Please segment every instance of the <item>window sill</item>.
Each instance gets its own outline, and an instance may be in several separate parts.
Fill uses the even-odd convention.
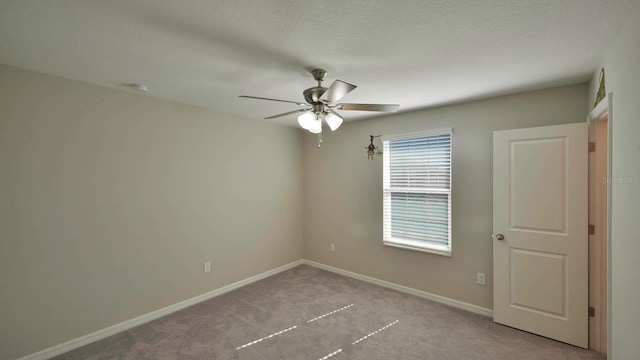
[[[452,257],[451,249],[443,246],[442,248],[428,247],[407,243],[393,242],[383,241],[383,245],[385,246],[421,252],[437,255],[448,257]]]

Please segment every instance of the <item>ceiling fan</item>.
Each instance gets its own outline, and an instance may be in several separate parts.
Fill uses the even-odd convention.
[[[339,127],[345,119],[334,110],[351,110],[385,112],[395,112],[399,109],[399,104],[377,104],[335,103],[347,94],[355,89],[356,86],[340,80],[335,80],[329,88],[322,87],[322,82],[327,75],[327,71],[323,69],[313,69],[311,73],[318,84],[303,91],[303,95],[306,102],[301,102],[260,97],[253,96],[241,95],[240,97],[247,98],[292,103],[305,108],[299,109],[268,117],[264,119],[272,119],[294,114],[301,113],[298,117],[298,122],[301,127],[313,133],[321,134],[322,130],[322,122],[325,122],[333,132]]]

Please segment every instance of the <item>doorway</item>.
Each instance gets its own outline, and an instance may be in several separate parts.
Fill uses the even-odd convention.
[[[494,270],[494,321],[502,323],[580,346],[604,353],[610,348],[610,301],[611,297],[610,256],[610,211],[611,187],[612,183],[611,172],[611,114],[612,93],[608,95],[587,117],[587,124],[582,124],[587,128],[589,145],[588,160],[588,171],[585,170],[582,176],[569,176],[573,182],[578,182],[582,179],[588,180],[588,191],[584,191],[583,199],[588,198],[588,203],[584,203],[584,220],[588,218],[589,230],[588,237],[586,231],[587,225],[585,220],[584,227],[585,231],[583,239],[588,238],[588,242],[583,240],[584,247],[589,249],[585,253],[585,261],[588,256],[588,265],[583,268],[585,291],[588,283],[588,291],[583,292],[584,308],[572,318],[582,318],[584,326],[576,325],[573,329],[583,329],[585,336],[588,329],[588,336],[583,337],[584,341],[576,341],[553,335],[551,329],[557,332],[558,326],[542,326],[538,329],[531,329],[532,324],[543,324],[552,320],[553,316],[549,316],[545,319],[529,319],[518,324],[517,320],[520,315],[502,311],[502,316],[500,310],[528,310],[539,315],[552,314],[553,307],[543,301],[549,301],[549,297],[540,298],[536,308],[530,304],[518,304],[517,293],[518,279],[526,283],[526,277],[516,278],[515,275],[528,273],[528,271],[514,272],[523,261],[518,263],[511,260],[504,263],[509,266],[501,271]],[[521,235],[526,231],[536,230],[539,234],[552,232],[550,230],[560,230],[547,226],[543,228],[528,226],[521,226],[517,229],[520,234],[514,234],[499,233],[501,229],[512,227],[514,221],[520,219],[517,212],[509,207],[510,202],[497,206],[495,195],[504,189],[522,188],[521,184],[500,184],[496,185],[496,179],[505,178],[512,182],[514,173],[511,169],[505,173],[503,165],[496,174],[496,163],[505,164],[514,159],[511,155],[500,161],[496,162],[496,134],[494,132],[494,232],[498,233],[494,239],[494,269],[496,265],[496,259],[511,258],[505,254],[513,255],[534,254],[528,249],[524,250],[523,244],[515,244],[514,240],[514,235]],[[497,152],[504,154],[518,149],[514,148],[514,144],[532,145],[532,141],[528,143],[522,141],[516,142],[512,138],[508,141],[510,145]],[[504,212],[504,208],[508,210],[503,217],[511,226],[496,226],[495,220],[501,218],[496,212]],[[535,140],[535,145],[544,145],[548,147],[553,143],[549,141],[540,143],[546,137],[538,135],[529,138]],[[495,274],[508,274],[513,273],[502,280],[503,287],[500,291],[499,279],[495,279]],[[543,211],[534,218],[541,219],[549,215],[551,211]],[[530,302],[537,299],[534,293],[522,298]],[[547,251],[548,257],[559,256],[557,251]],[[505,136],[521,136],[516,132],[504,132]],[[503,248],[509,248],[508,241],[514,244],[512,251],[506,252]],[[561,312],[557,319],[564,318],[568,319],[573,316],[566,316]],[[586,158],[586,135],[582,148]],[[523,193],[534,193],[539,194],[544,192],[531,190]],[[558,297],[558,304],[564,304],[564,298]],[[528,161],[526,169],[537,163]],[[530,279],[532,284],[538,284],[538,279]],[[506,253],[502,256],[495,253],[502,250]],[[558,276],[545,276],[546,279],[552,278],[558,278]],[[552,266],[545,267],[537,267],[551,270]],[[536,197],[534,202],[541,202],[540,198]],[[589,307],[589,317],[587,313],[587,298]],[[550,156],[546,158],[552,160],[556,158]],[[531,129],[522,129],[521,131],[531,131]],[[532,266],[527,266],[527,270],[531,270]],[[530,204],[532,199],[528,199],[527,203]],[[552,138],[558,138],[557,133]],[[559,198],[557,195],[550,198]],[[548,161],[542,165],[548,165]],[[537,148],[536,153],[540,153]],[[530,209],[529,204],[526,209]],[[562,309],[562,305],[557,308]]]
[[[586,122],[552,126],[495,131],[493,145],[493,217],[494,229],[493,252],[494,280],[494,321],[503,324],[588,349],[588,128]]]

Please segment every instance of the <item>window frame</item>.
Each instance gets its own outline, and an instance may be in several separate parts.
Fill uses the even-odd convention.
[[[383,245],[391,247],[422,252],[449,257],[451,257],[453,248],[452,241],[452,227],[453,159],[453,128],[440,129],[423,131],[392,135],[386,135],[382,137],[383,150]],[[385,145],[390,141],[429,137],[449,134],[450,161],[449,159],[449,190],[443,190],[429,191],[426,188],[416,192],[417,188],[411,188],[405,189],[388,187],[386,179],[390,176],[389,155]],[[390,199],[392,192],[439,194],[448,194],[448,246],[432,243],[428,243],[417,240],[391,238],[391,203],[387,201],[387,191]]]

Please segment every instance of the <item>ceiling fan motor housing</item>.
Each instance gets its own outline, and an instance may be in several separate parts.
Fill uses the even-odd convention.
[[[324,93],[327,89],[327,88],[320,86],[315,86],[317,87],[312,87],[305,90],[304,89],[303,95],[305,99],[308,103],[313,105],[321,103],[320,98]]]

